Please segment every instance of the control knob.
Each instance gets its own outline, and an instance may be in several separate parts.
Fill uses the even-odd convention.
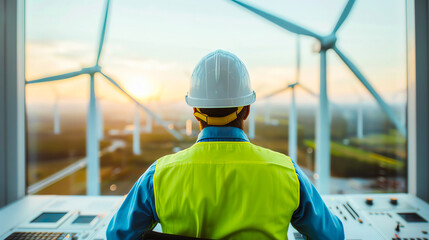
[[[398,199],[395,197],[391,197],[390,200],[390,204],[395,205],[399,204],[398,203]]]
[[[372,204],[373,206],[373,198],[369,197],[367,197],[365,201],[366,204],[371,206]]]

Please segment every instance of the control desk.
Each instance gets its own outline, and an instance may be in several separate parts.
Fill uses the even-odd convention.
[[[88,196],[28,196],[0,210],[0,239],[55,239],[98,240],[105,239],[105,231],[111,218],[124,199],[122,196],[102,196],[98,197]],[[361,239],[376,240],[380,239],[423,240],[429,240],[429,204],[413,196],[406,194],[360,194],[356,195],[325,195],[323,199],[331,211],[340,218],[345,228],[346,239],[353,240]],[[294,240],[300,240],[305,238],[291,226],[288,233],[289,239]],[[162,231],[159,224],[154,230]]]

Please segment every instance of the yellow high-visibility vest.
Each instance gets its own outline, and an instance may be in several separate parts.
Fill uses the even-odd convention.
[[[290,158],[284,155],[252,144],[248,142],[200,142],[185,150],[172,155],[165,156],[157,161],[153,182],[156,212],[164,233],[195,237],[217,239],[287,239],[287,231],[293,212],[299,207],[299,181]]]

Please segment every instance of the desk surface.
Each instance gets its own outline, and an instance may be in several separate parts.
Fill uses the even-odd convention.
[[[76,239],[105,239],[105,233],[108,222],[123,200],[123,196],[39,196],[28,196],[0,210],[0,239],[4,239],[14,232],[62,232],[77,233]],[[345,227],[346,239],[369,239],[373,240],[398,238],[406,240],[416,239],[428,240],[429,224],[429,205],[416,197],[406,194],[359,194],[357,195],[327,195],[323,197],[330,210],[340,218]],[[38,225],[30,222],[37,217],[43,212],[68,212],[62,221],[52,225]],[[97,216],[97,220],[87,225],[74,226],[73,221],[80,215],[87,215],[92,214]],[[289,232],[289,239],[294,240],[303,239],[291,226]],[[412,220],[423,219],[418,222]],[[156,228],[160,231],[160,225]],[[408,219],[403,217],[408,215]]]

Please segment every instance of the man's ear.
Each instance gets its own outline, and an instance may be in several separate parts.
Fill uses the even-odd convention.
[[[246,116],[245,114],[244,119],[245,121],[248,117],[250,113],[250,105],[248,105],[244,107],[245,112],[246,110]]]

